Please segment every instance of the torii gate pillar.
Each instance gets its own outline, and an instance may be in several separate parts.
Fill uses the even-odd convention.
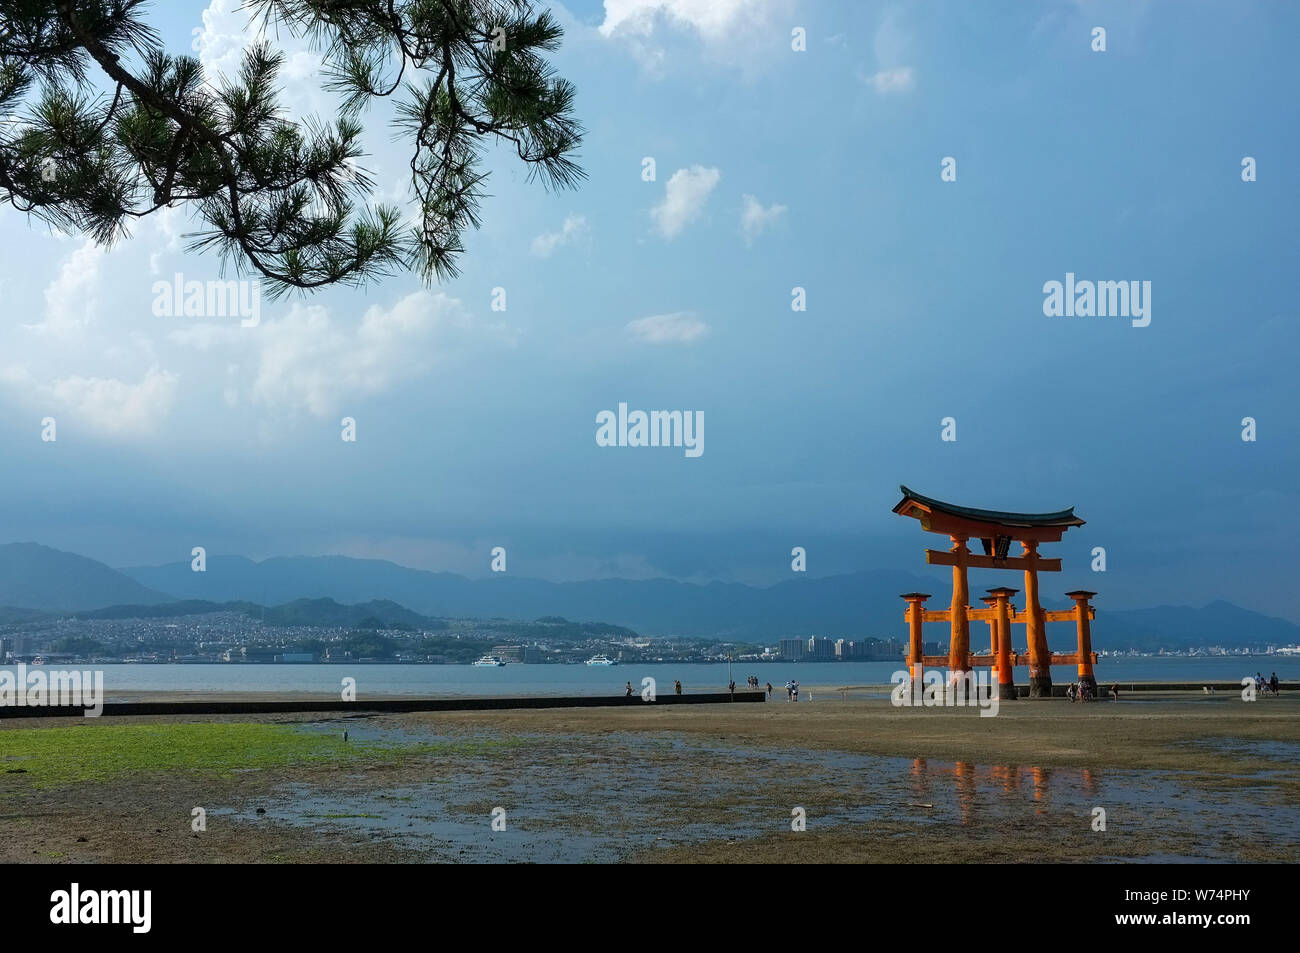
[[[1087,684],[1091,690],[1093,697],[1096,697],[1096,683],[1093,671],[1090,629],[1090,618],[1093,611],[1088,601],[1097,593],[1089,591],[1077,590],[1065,594],[1075,602],[1076,623],[1078,642],[1078,676],[1081,684]]]
[[[1014,683],[1010,644],[1010,599],[1019,591],[1006,586],[988,590],[991,596],[996,599],[997,621],[997,663],[999,694],[999,700],[1013,700],[1018,697]]]
[[[909,644],[908,658],[910,674],[913,681],[923,676],[923,603],[930,598],[930,594],[912,592],[901,596],[908,602]]]
[[[970,625],[967,613],[969,594],[967,567],[968,550],[965,537],[951,536],[953,545],[950,551],[954,557],[952,566],[953,586],[950,616],[951,633],[949,659],[950,679],[955,685],[971,667],[969,659],[970,653]]]
[[[1030,665],[1029,697],[1052,697],[1051,655],[1047,640],[1044,615],[1039,599],[1037,541],[1028,540],[1021,543],[1023,551],[1025,588],[1025,611],[1027,615],[1027,636]]]

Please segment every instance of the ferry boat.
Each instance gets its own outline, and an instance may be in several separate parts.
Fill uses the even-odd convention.
[[[597,654],[587,661],[585,664],[589,666],[608,666],[617,665],[619,661],[610,658],[603,654]]]
[[[485,666],[500,667],[506,664],[503,660],[494,656],[484,656],[472,663],[473,666]]]

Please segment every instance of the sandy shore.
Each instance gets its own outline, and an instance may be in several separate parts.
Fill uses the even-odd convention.
[[[400,748],[323,763],[284,761],[224,774],[196,759],[183,766],[48,786],[31,773],[0,773],[0,861],[434,861],[499,860],[776,861],[795,853],[798,861],[977,861],[1186,859],[1300,862],[1300,695],[1247,703],[1229,697],[1165,696],[1081,705],[1058,700],[1005,702],[997,717],[981,718],[974,709],[895,709],[886,701],[838,701],[826,690],[813,703],[464,712],[379,716],[191,717],[89,719],[77,729],[92,732],[104,724],[139,726],[142,744],[167,745],[166,726],[190,723],[302,725],[331,736],[386,739]],[[42,731],[49,719],[0,722],[0,764],[5,762],[5,731]],[[512,816],[508,834],[492,833],[488,818],[497,805]],[[421,738],[438,738],[437,750],[403,755],[399,745]],[[200,804],[210,812],[207,831],[192,832],[189,815]],[[1096,807],[1108,810],[1107,831],[1093,829]],[[790,829],[796,810],[805,812],[807,830]]]

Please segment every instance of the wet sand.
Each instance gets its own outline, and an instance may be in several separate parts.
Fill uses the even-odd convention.
[[[489,753],[455,746],[409,757],[373,756],[332,764],[288,763],[223,777],[198,767],[47,787],[7,766],[4,731],[47,726],[51,720],[22,718],[0,724],[0,861],[350,862],[383,861],[935,862],[1145,860],[1300,862],[1300,695],[1243,703],[1239,698],[1151,695],[1085,705],[1059,700],[1006,702],[994,718],[972,709],[896,709],[883,699],[842,701],[814,688],[812,703],[579,709],[256,718],[257,722],[394,742],[432,738],[444,743],[493,739],[503,744]],[[162,726],[192,722],[248,722],[249,718],[167,716],[80,721]],[[208,810],[207,831],[189,829],[194,806]],[[506,810],[506,831],[491,830],[493,807]],[[1097,807],[1106,810],[1106,831],[1093,830]],[[807,830],[790,830],[799,808]]]

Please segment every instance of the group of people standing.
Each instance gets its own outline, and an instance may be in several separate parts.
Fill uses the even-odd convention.
[[[1094,687],[1088,682],[1074,682],[1068,686],[1066,694],[1071,702],[1087,702],[1095,699]],[[1119,693],[1117,684],[1112,684],[1109,692],[1110,698],[1114,701],[1119,701]]]
[[[797,702],[799,693],[799,683],[795,680],[788,680],[785,685],[789,701]],[[761,690],[765,688],[757,676],[752,675],[747,677],[747,683],[750,688]],[[773,692],[773,686],[770,681],[765,684],[766,693],[769,701]],[[729,692],[734,696],[736,684],[732,679],[728,687]],[[681,693],[679,681],[677,687],[677,694]]]
[[[758,689],[761,687],[757,676],[749,676],[748,683],[751,688]],[[676,695],[683,695],[683,688],[680,680],[674,680],[674,691]],[[633,694],[632,682],[628,681],[625,687],[625,695],[629,697]],[[728,690],[733,696],[736,688],[736,684],[733,679],[728,686]],[[770,699],[773,689],[770,681],[766,686],[767,693]],[[796,682],[795,693],[797,697],[797,684]]]
[[[1260,672],[1257,672],[1255,679],[1256,689],[1259,694],[1270,693],[1277,697],[1280,692],[1280,684],[1276,672],[1272,673],[1270,679],[1265,679]]]

